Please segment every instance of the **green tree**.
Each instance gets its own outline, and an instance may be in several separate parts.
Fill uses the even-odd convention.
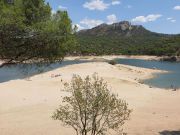
[[[110,92],[107,87],[107,83],[104,83],[103,79],[98,77],[95,73],[92,77],[87,76],[84,80],[79,76],[74,76],[72,79],[71,83],[65,83],[65,91],[70,93],[70,96],[67,96],[63,98],[63,105],[60,105],[59,109],[56,110],[53,116],[53,119],[58,120],[59,120],[66,126],[70,126],[75,130],[77,135],[104,135],[108,132],[107,131],[113,129],[111,130],[119,131],[126,120],[128,120],[131,112],[132,111],[128,109],[128,106],[126,102],[120,99],[115,95],[110,93]]]
[[[18,63],[26,62],[26,61],[34,63],[35,62],[39,64],[44,63],[51,63],[57,61],[62,61],[65,55],[69,53],[72,45],[75,44],[75,39],[73,34],[74,32],[72,28],[72,24],[67,12],[65,11],[59,11],[53,15],[51,13],[51,9],[48,3],[45,3],[44,0],[17,0],[12,4],[7,4],[4,0],[0,0],[0,11],[1,9],[0,16],[0,59],[5,61],[4,64],[0,65],[1,67],[7,64]]]
[[[26,20],[25,18],[25,20],[26,24],[30,25],[34,25],[33,24],[48,20],[49,18],[50,20],[51,14],[51,8],[48,2],[47,5],[44,0],[22,0],[23,8],[25,15]]]

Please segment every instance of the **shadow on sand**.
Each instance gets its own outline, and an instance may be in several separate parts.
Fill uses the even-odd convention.
[[[180,131],[168,131],[166,130],[159,133],[161,135],[180,135]]]

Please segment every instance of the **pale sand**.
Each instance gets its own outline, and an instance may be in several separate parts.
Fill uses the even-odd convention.
[[[136,59],[151,60],[158,60],[162,57],[155,56],[141,55],[106,55],[102,56],[71,56],[64,58],[67,60],[76,60],[74,59],[80,60],[78,59],[87,60],[102,59],[108,60],[112,60],[118,58],[129,58]]]
[[[124,126],[124,131],[128,133],[128,135],[156,135],[165,130],[175,131],[180,129],[180,91],[173,91],[154,88],[150,88],[146,85],[138,83],[138,80],[150,77],[152,77],[152,73],[161,72],[156,70],[139,68],[130,66],[120,65],[113,66],[109,64],[101,62],[96,62],[92,63],[88,63],[67,66],[52,71],[31,77],[29,81],[25,80],[15,80],[3,83],[0,84],[0,135],[74,135],[72,128],[65,128],[57,121],[51,120],[51,115],[60,102],[65,93],[59,90],[62,88],[61,78],[64,82],[70,80],[73,74],[77,74],[82,76],[91,75],[96,72],[107,81],[112,92],[118,93],[120,98],[124,99],[128,102],[130,107],[133,111],[131,118]],[[51,74],[61,74],[62,76],[55,78],[51,78]]]
[[[0,60],[0,65],[3,64],[3,61]]]

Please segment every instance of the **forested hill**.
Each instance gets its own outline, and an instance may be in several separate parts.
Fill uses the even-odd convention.
[[[180,55],[180,34],[176,35],[163,34],[152,32],[144,28],[143,26],[139,25],[130,25],[132,24],[126,21],[122,21],[124,22],[115,23],[111,25],[106,24],[102,24],[98,26],[91,29],[83,30],[82,30],[77,33],[78,45],[76,52],[79,54],[86,55],[93,55],[114,54],[132,54],[145,55],[143,54],[150,55]]]

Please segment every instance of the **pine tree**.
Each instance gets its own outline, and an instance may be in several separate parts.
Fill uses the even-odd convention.
[[[6,61],[2,66],[7,64],[18,63],[27,62],[25,61],[31,62],[44,63],[51,63],[57,61],[61,61],[64,57],[69,51],[71,45],[74,44],[74,39],[72,25],[71,21],[66,11],[59,11],[53,15],[51,13],[51,9],[50,5],[43,0],[15,0],[13,4],[8,4],[5,0],[0,0],[0,59]]]

